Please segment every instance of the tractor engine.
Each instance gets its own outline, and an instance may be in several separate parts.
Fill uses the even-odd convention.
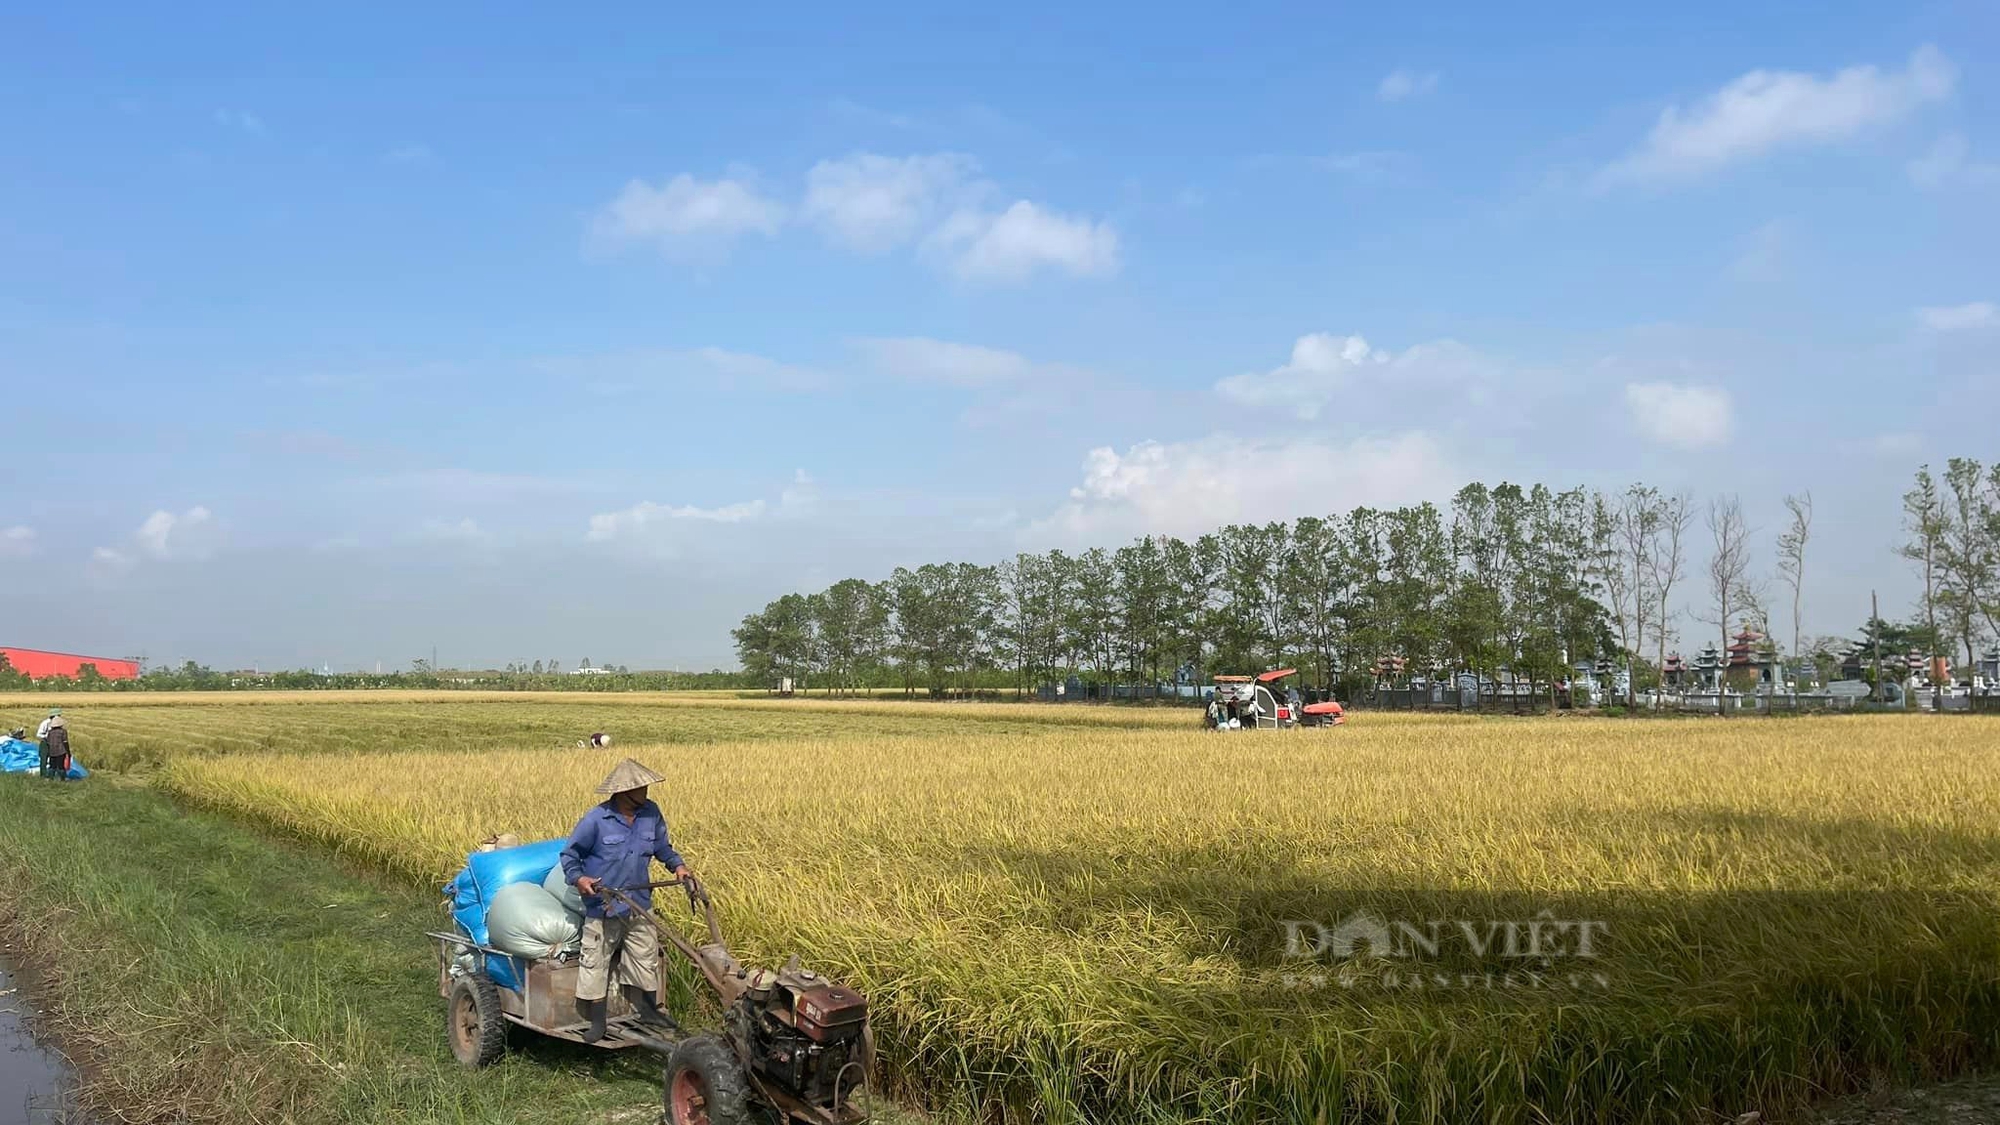
[[[789,967],[779,974],[760,968],[748,973],[746,990],[726,1016],[732,1037],[746,1046],[751,1067],[762,1080],[814,1106],[833,1107],[868,1080],[867,1000],[856,992],[823,979],[811,971]]]

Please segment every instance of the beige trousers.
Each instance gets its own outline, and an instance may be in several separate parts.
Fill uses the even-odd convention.
[[[606,997],[615,958],[619,984],[635,986],[650,994],[657,994],[659,987],[659,946],[657,936],[647,923],[627,916],[618,918],[586,918],[582,932],[580,961],[576,992],[577,1000],[596,1001]]]

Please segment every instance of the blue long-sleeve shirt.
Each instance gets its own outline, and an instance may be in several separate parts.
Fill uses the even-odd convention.
[[[672,871],[685,862],[669,840],[667,826],[658,805],[648,799],[638,810],[629,824],[608,800],[583,814],[559,858],[566,882],[573,885],[584,876],[599,879],[606,888],[635,887],[650,881],[650,862],[656,858]],[[622,917],[632,912],[624,902],[585,895],[584,908],[588,917]],[[653,900],[650,889],[626,892],[649,908]]]

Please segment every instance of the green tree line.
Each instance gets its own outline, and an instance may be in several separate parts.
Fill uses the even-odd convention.
[[[1754,536],[1734,495],[1705,502],[1637,483],[1619,493],[1476,482],[1461,489],[1443,510],[1430,503],[1224,527],[1193,539],[1147,535],[1115,549],[1023,553],[997,564],[937,563],[896,570],[883,581],[846,578],[817,593],[787,593],[745,618],[732,634],[748,680],[837,693],[888,686],[938,695],[1006,684],[1026,691],[1076,673],[1099,683],[1161,684],[1186,668],[1196,677],[1296,666],[1310,682],[1350,695],[1377,683],[1383,657],[1400,657],[1403,675],[1506,674],[1548,688],[1584,659],[1622,661],[1637,669],[1659,669],[1670,647],[1682,639],[1727,648],[1734,631],[1749,624],[1794,655],[1831,655],[1845,642],[1801,632],[1812,532],[1811,495],[1788,496],[1769,574],[1755,566]],[[2000,612],[2000,467],[1954,458],[1940,488],[1923,468],[1907,505],[1911,540],[1897,549],[1928,567],[1921,617],[1913,630],[1872,621],[1866,641],[1886,629],[1963,649],[1968,665]]]

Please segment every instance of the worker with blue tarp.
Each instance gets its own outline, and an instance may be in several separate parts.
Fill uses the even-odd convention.
[[[40,743],[40,777],[67,781],[72,762],[66,721],[58,708],[51,710],[49,715],[38,728],[38,736]]]

